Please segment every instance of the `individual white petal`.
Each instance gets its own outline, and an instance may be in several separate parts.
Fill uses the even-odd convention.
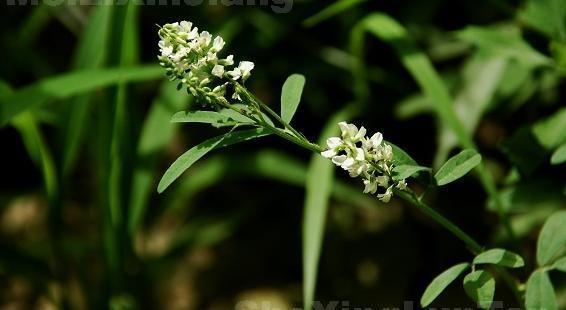
[[[340,155],[338,156],[334,156],[332,159],[332,161],[335,165],[340,166],[345,162],[348,157],[345,155]]]
[[[385,188],[389,186],[389,178],[386,176],[382,175],[377,177],[376,180],[378,184],[378,185]]]
[[[221,78],[223,75],[225,71],[224,68],[224,66],[220,65],[215,65],[212,70],[212,73],[213,75]]]
[[[162,56],[166,56],[167,57],[171,56],[173,52],[173,47],[171,46],[164,46],[161,50]]]
[[[213,48],[215,51],[219,51],[224,47],[225,43],[222,37],[218,36],[214,38],[213,44]]]
[[[229,55],[224,61],[225,65],[230,66],[234,64],[233,57],[234,59],[233,55]]]
[[[387,144],[384,144],[382,148],[382,159],[386,161],[391,161],[393,157],[392,149],[391,145]]]
[[[383,141],[383,137],[381,133],[379,132],[377,132],[370,138],[371,146],[374,148],[378,147],[381,143]]]
[[[203,48],[207,47],[210,45],[212,38],[211,34],[209,32],[205,31],[204,31],[200,33],[199,38],[199,43],[202,49]]]
[[[355,164],[355,160],[353,158],[349,157],[348,157],[342,162],[341,166],[343,169],[348,170],[351,166]]]
[[[365,159],[364,150],[361,148],[355,148],[355,159],[358,161],[364,161]]]
[[[366,133],[366,129],[362,126],[357,132],[354,137],[354,140],[357,141],[358,141],[365,137]]]
[[[374,194],[377,190],[377,184],[375,181],[375,180],[364,179],[364,183],[365,187],[363,192],[366,193]]]
[[[342,145],[342,140],[338,137],[330,137],[332,138],[328,138],[326,142],[328,147],[331,148],[336,148]]]
[[[337,154],[335,150],[334,149],[331,149],[321,152],[321,155],[326,158],[331,158],[335,156]]]
[[[198,28],[196,27],[192,29],[187,35],[187,40],[192,40],[198,37]]]
[[[382,202],[387,203],[389,202],[391,198],[393,193],[392,191],[392,187],[389,187],[384,194],[378,194],[377,196]]]
[[[349,129],[348,124],[345,122],[339,122],[338,125],[341,131],[343,137],[347,136]]]
[[[406,184],[405,180],[401,180],[397,183],[396,187],[401,190],[405,190],[407,186],[407,182]]]
[[[179,30],[186,33],[190,32],[192,25],[192,23],[187,21],[181,21],[179,25]]]
[[[253,62],[247,61],[241,61],[238,66],[238,69],[240,69],[242,73],[242,77],[245,81],[251,74],[250,73],[253,69],[255,65],[254,64]]]
[[[235,68],[232,70],[227,72],[227,74],[231,76],[233,80],[238,80],[241,76],[242,74],[240,69],[239,68]]]

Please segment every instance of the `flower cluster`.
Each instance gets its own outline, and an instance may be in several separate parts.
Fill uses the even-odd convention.
[[[341,137],[332,137],[326,140],[328,149],[322,152],[322,156],[331,159],[334,164],[349,172],[351,177],[362,177],[365,186],[364,193],[368,193],[375,194],[380,186],[384,191],[378,194],[378,198],[384,202],[389,202],[393,194],[393,186],[401,190],[405,190],[407,185],[405,180],[395,181],[392,179],[393,161],[393,153],[391,145],[384,142],[382,134],[378,132],[368,138],[364,127],[358,129],[355,125],[340,121],[339,126],[341,130]]]
[[[173,80],[179,80],[195,97],[204,99],[207,103],[227,103],[225,95],[229,81],[244,81],[249,78],[251,71],[254,67],[254,62],[242,61],[234,68],[234,58],[232,54],[224,58],[219,58],[218,54],[226,43],[219,35],[214,38],[206,31],[198,32],[198,28],[193,26],[191,22],[183,21],[179,23],[167,24],[160,28],[159,33],[160,38],[159,45],[161,55],[158,57],[161,66],[165,68],[168,76]],[[235,92],[232,99],[240,99],[239,93]]]

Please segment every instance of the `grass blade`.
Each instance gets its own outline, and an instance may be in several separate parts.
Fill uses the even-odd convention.
[[[316,25],[325,20],[326,20],[351,8],[366,1],[367,0],[339,0],[312,16],[303,21],[303,25],[306,27],[312,27]]]
[[[328,203],[333,182],[334,168],[332,163],[318,154],[314,154],[311,159],[307,172],[305,202],[302,231],[303,243],[303,287],[304,309],[310,309],[314,299],[319,260],[322,247],[324,228]],[[323,144],[327,138],[339,134],[338,122],[347,120],[350,116],[350,110],[343,110],[330,118],[322,132],[319,143]]]
[[[153,190],[153,186],[154,180],[153,176],[156,163],[156,156],[168,143],[176,130],[176,126],[168,121],[172,113],[186,107],[191,97],[182,92],[177,91],[175,84],[167,81],[162,84],[160,94],[151,107],[147,117],[143,124],[138,145],[136,157],[136,163],[132,179],[131,194],[131,198],[128,217],[128,229],[131,235],[136,231],[143,218],[150,194]]]
[[[17,90],[10,96],[0,102],[0,125],[5,125],[11,118],[28,109],[42,104],[52,100],[59,100],[68,98],[72,96],[92,91],[99,88],[116,84],[120,82],[137,82],[160,78],[163,74],[163,70],[158,65],[147,65],[143,66],[129,67],[107,69],[91,70],[69,73],[44,79],[36,83]]]

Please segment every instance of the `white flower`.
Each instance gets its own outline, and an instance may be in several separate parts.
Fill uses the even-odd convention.
[[[330,137],[332,138],[328,138],[326,142],[328,147],[328,150],[322,152],[321,155],[326,158],[331,158],[334,156],[336,156],[339,151],[340,147],[343,145],[343,141],[340,138],[336,137]]]
[[[377,190],[378,186],[378,184],[375,178],[371,178],[373,179],[364,179],[364,183],[365,187],[363,192],[366,193],[374,194]]]
[[[379,147],[383,140],[383,137],[381,133],[380,132],[376,132],[371,138],[367,139],[364,139],[363,142],[364,146],[368,149],[375,149],[378,147]]]
[[[229,55],[223,62],[224,62],[224,65],[229,66],[233,65],[234,64],[233,55]]]
[[[216,52],[220,51],[224,47],[225,43],[222,37],[218,36],[214,38],[212,50],[213,49]]]
[[[395,183],[392,179],[392,170],[394,166],[392,146],[383,142],[383,137],[381,133],[375,133],[370,138],[366,137],[366,130],[363,126],[358,129],[355,125],[340,121],[339,125],[341,132],[341,137],[333,137],[326,140],[327,149],[320,153],[323,157],[331,159],[334,164],[347,171],[351,177],[362,177],[364,185],[364,193],[376,193],[379,187],[384,188],[386,192],[376,195],[383,202],[389,202],[393,194],[393,188],[395,187],[401,190],[405,190],[407,186],[405,180],[400,180]]]
[[[192,23],[187,21],[181,21],[179,25],[179,31],[185,33],[186,33],[190,32],[192,27]]]
[[[161,50],[162,56],[168,57],[172,55],[173,53],[173,47],[171,46],[163,46]]]
[[[358,131],[358,129],[355,125],[346,123],[347,122],[340,122],[338,124],[341,130],[342,134],[342,138],[345,140],[350,140],[355,143],[359,141],[364,137],[366,133],[366,129],[362,126]]]
[[[381,194],[378,194],[377,196],[382,202],[387,203],[389,202],[393,194],[392,187],[388,187],[385,193]]]
[[[225,71],[224,68],[224,66],[220,65],[215,65],[212,70],[212,73],[213,75],[221,78],[223,75]]]
[[[380,159],[387,162],[391,161],[393,156],[392,149],[392,147],[388,144],[384,144],[381,148],[379,154]]]
[[[238,80],[242,75],[242,73],[240,69],[239,68],[235,68],[232,70],[227,72],[228,75],[234,80]]]
[[[379,186],[386,188],[389,186],[389,177],[384,175],[380,176],[379,176],[375,179],[377,179],[377,184],[378,182]]]
[[[201,32],[199,37],[198,40],[201,49],[202,47],[203,49],[209,46],[212,40],[212,37],[210,33],[206,31],[202,31],[204,32]]]
[[[242,79],[245,80],[251,75],[251,70],[253,70],[255,65],[254,64],[253,62],[247,61],[241,61],[238,66],[238,68],[241,72]]]

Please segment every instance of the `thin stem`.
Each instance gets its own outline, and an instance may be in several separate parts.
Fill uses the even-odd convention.
[[[415,206],[426,214],[435,221],[455,235],[458,238],[466,244],[470,251],[474,254],[479,254],[484,249],[481,245],[470,236],[457,226],[438,212],[431,208],[420,200],[413,194],[405,191],[395,190],[395,194]]]

